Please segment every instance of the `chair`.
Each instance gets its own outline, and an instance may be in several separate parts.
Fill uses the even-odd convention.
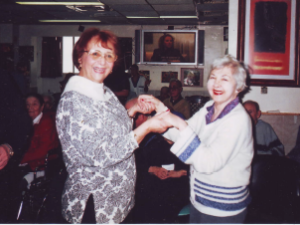
[[[210,98],[211,97],[196,95],[192,95],[194,96],[186,96],[185,99],[189,102],[190,106],[191,112],[192,115],[198,111]]]
[[[34,180],[30,183],[30,188],[22,193],[22,198],[18,212],[16,220],[20,222],[31,223],[35,223],[39,222],[39,220],[46,202],[48,195],[49,188],[52,180],[54,176],[63,172],[64,168],[60,152],[60,148],[54,149],[49,151],[45,158],[45,164],[42,166],[36,168],[34,172]],[[45,176],[39,177],[36,176],[38,171],[42,171],[40,170],[45,170]]]

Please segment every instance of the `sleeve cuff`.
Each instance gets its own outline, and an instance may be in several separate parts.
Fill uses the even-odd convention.
[[[136,140],[135,137],[135,135],[133,131],[132,130],[129,134],[132,141],[131,144],[132,142],[133,149],[135,149],[139,147],[139,145]]]
[[[171,150],[181,161],[185,162],[193,153],[196,149],[200,146],[201,142],[197,135],[194,132],[188,125],[183,131],[181,131],[178,138],[172,147]]]

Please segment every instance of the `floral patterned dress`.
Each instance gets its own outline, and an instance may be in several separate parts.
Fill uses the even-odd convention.
[[[95,83],[83,77],[75,76],[70,79],[62,96],[57,110],[56,123],[57,129],[63,150],[63,157],[68,172],[68,176],[62,197],[62,214],[67,221],[73,223],[80,223],[82,219],[88,198],[92,194],[94,199],[95,211],[95,215],[97,223],[119,223],[123,221],[134,205],[134,193],[136,177],[135,161],[133,152],[138,146],[132,131],[132,122],[125,109],[118,100],[111,90],[101,84]]]

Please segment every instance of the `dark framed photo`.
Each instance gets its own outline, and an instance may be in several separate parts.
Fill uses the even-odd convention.
[[[12,71],[14,68],[14,53],[13,44],[5,43],[0,43],[0,68],[3,68],[9,71]]]
[[[23,61],[29,61],[33,62],[34,60],[34,47],[32,46],[19,46],[19,59]]]
[[[204,69],[202,68],[181,68],[181,81],[183,85],[183,86],[196,87],[203,87],[203,77]]]
[[[164,83],[169,83],[171,79],[178,79],[178,72],[173,72],[169,71],[171,72],[162,72],[161,77],[161,82]]]
[[[228,27],[224,27],[223,30],[223,39],[224,41],[228,41]]]
[[[294,87],[299,87],[299,51],[300,47],[299,42],[299,21],[300,2],[297,0],[278,0],[274,1],[264,0],[239,0],[238,50],[237,54],[239,60],[243,61],[248,66],[251,79],[250,84],[260,86],[271,86]]]

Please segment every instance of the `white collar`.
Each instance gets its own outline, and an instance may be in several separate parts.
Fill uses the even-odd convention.
[[[33,125],[38,124],[39,124],[40,121],[43,115],[42,111],[33,121]]]
[[[90,80],[82,76],[72,76],[69,80],[63,92],[63,94],[70,91],[75,91],[88,97],[92,98],[96,100],[105,101],[107,101],[110,96],[107,95],[105,90],[104,89],[104,84],[102,83],[97,83]]]

